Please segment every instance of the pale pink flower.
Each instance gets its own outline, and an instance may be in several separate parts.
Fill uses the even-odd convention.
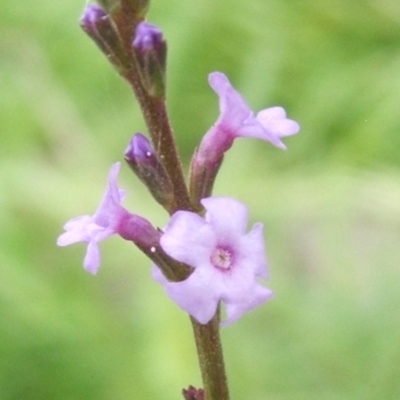
[[[250,232],[246,233],[248,214],[247,208],[241,203],[231,198],[216,198],[210,197],[200,201],[207,211],[204,218],[194,213],[186,211],[179,211],[174,214],[164,231],[160,241],[163,250],[173,258],[194,268],[193,272],[186,280],[179,282],[171,282],[166,279],[158,267],[154,266],[153,271],[153,278],[163,285],[170,298],[202,324],[209,322],[215,314],[220,301],[225,305],[226,319],[223,323],[230,324],[252,309],[271,298],[272,292],[258,283],[257,278],[264,278],[268,277],[263,235],[263,227],[261,223],[255,224]]]

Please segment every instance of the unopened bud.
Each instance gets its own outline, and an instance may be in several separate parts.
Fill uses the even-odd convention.
[[[97,26],[103,19],[107,18],[107,14],[103,8],[95,4],[89,4],[84,11],[80,21],[82,26],[87,32],[91,32],[95,35],[97,32]]]
[[[123,69],[124,65],[124,53],[119,36],[114,27],[108,13],[101,7],[95,4],[89,4],[84,11],[80,21],[80,24],[82,28],[93,40],[107,57],[117,68],[119,70]]]
[[[151,144],[149,140],[144,135],[137,133],[132,138],[125,152],[125,160],[138,177],[147,187],[157,202],[164,206],[169,212],[173,205],[173,188],[172,183],[165,168]]]
[[[165,39],[164,40],[162,31],[157,27],[146,22],[140,22],[136,28],[136,33],[132,45],[137,57],[140,69],[140,74],[143,85],[145,87],[149,94],[155,97],[164,97],[165,91],[166,50],[167,50]]]
[[[148,138],[141,134],[137,132],[133,137],[129,145],[125,154],[128,159],[132,160],[137,163],[145,163],[150,164],[154,163],[155,153],[153,148]]]
[[[138,50],[143,52],[149,51],[155,49],[161,45],[163,41],[163,34],[161,30],[157,27],[153,25],[146,22],[141,22],[136,29],[136,33],[135,37],[133,41],[133,47]]]

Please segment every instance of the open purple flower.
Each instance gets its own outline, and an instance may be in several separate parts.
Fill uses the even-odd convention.
[[[242,314],[252,309],[271,298],[272,292],[258,283],[256,278],[268,278],[263,235],[263,226],[259,223],[255,224],[251,231],[246,233],[248,214],[247,209],[242,203],[230,198],[214,198],[210,197],[201,201],[206,210],[204,219],[195,213],[184,211],[178,211],[171,218],[161,238],[160,243],[165,252],[177,260],[185,263],[194,268],[193,272],[186,280],[179,282],[171,282],[166,279],[158,267],[154,266],[153,271],[153,278],[163,285],[170,298],[202,324],[209,322],[215,315],[219,302],[224,303],[226,312],[226,320],[222,323],[229,324],[240,318]]]
[[[300,130],[298,123],[290,119],[286,118],[286,111],[281,107],[273,107],[262,110],[256,116],[238,91],[235,90],[225,75],[220,72],[214,72],[209,75],[209,84],[219,97],[220,115],[217,121],[204,137],[199,148],[199,155],[209,160],[218,160],[232,145],[235,138],[242,137],[250,137],[262,139],[270,142],[278,148],[287,149],[281,139],[282,137],[295,134]]]
[[[87,271],[93,274],[97,273],[100,263],[101,258],[98,246],[99,242],[118,232],[120,226],[130,215],[120,204],[125,193],[117,187],[117,178],[120,167],[120,163],[116,163],[111,167],[108,180],[108,186],[101,203],[99,207],[93,216],[86,215],[74,218],[68,221],[64,226],[66,232],[60,235],[57,241],[58,246],[66,246],[78,242],[84,242],[88,244],[86,255],[84,259],[84,266]]]
[[[241,95],[233,87],[226,76],[220,72],[214,72],[209,75],[209,84],[219,96],[220,110],[220,116],[215,125],[216,128],[232,138],[241,137],[251,137],[258,138],[269,141],[276,146],[282,148],[286,148],[280,139],[285,136],[296,134],[300,129],[298,123],[292,120],[286,118],[286,113],[282,107],[274,107],[265,109],[255,115]]]

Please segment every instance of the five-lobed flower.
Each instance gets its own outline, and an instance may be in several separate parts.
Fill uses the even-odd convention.
[[[226,314],[225,325],[234,322],[244,314],[272,297],[272,292],[258,283],[257,278],[268,278],[263,235],[263,227],[261,223],[255,224],[250,232],[246,233],[248,214],[247,208],[241,203],[231,198],[217,197],[210,197],[200,201],[207,211],[204,218],[194,213],[186,211],[179,211],[174,214],[165,229],[160,241],[161,245],[165,252],[175,259],[185,263],[195,269],[186,280],[179,282],[169,282],[164,276],[157,266],[153,266],[153,278],[163,285],[169,297],[199,322],[205,324],[213,318],[220,302],[224,303]]]

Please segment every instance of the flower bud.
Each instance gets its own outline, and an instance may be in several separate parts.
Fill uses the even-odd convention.
[[[164,206],[167,210],[171,210],[173,203],[173,188],[172,183],[165,168],[151,144],[149,140],[143,135],[137,132],[132,138],[125,152],[125,160],[138,177],[147,187],[157,202]]]
[[[161,45],[163,41],[163,34],[161,30],[157,27],[151,24],[143,22],[138,25],[136,29],[136,33],[135,37],[133,41],[133,47],[142,52],[149,51]]]
[[[97,32],[97,30],[96,26],[99,22],[100,21],[106,18],[107,18],[107,14],[103,8],[95,4],[89,4],[86,8],[81,18],[81,22],[82,26],[83,27],[88,31],[95,33]]]
[[[132,45],[138,60],[141,80],[143,85],[149,94],[155,97],[164,97],[165,93],[165,81],[166,59],[166,44],[161,30],[155,26],[143,21],[137,25],[136,32]]]
[[[123,68],[124,62],[124,53],[119,36],[113,25],[109,14],[101,7],[95,4],[89,4],[84,11],[80,21],[80,24],[82,28],[93,40],[112,63],[120,70]]]

